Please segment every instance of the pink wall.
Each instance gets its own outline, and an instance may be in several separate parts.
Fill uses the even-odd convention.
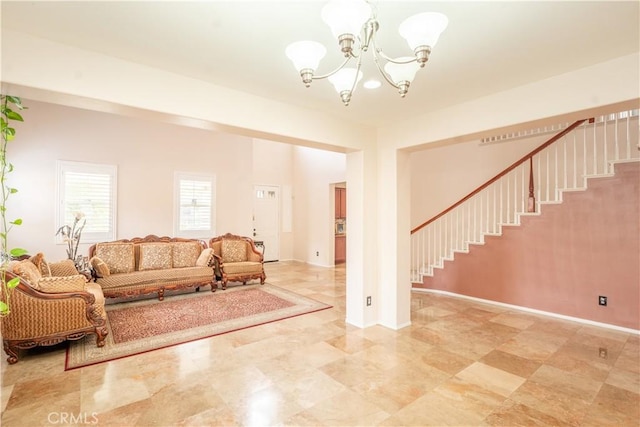
[[[559,205],[544,205],[540,216],[523,217],[521,227],[504,227],[502,237],[485,237],[485,245],[471,246],[469,253],[455,253],[455,261],[447,261],[443,270],[436,269],[434,277],[426,277],[421,287],[446,291],[634,329],[640,329],[640,163],[617,164],[615,177],[590,180],[587,192],[564,193],[564,202]],[[608,296],[608,307],[598,306],[598,295]]]

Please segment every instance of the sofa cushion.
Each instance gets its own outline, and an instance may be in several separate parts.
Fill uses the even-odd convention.
[[[240,240],[224,239],[222,243],[222,263],[232,263],[246,261],[247,257],[247,242]]]
[[[229,275],[236,274],[261,274],[263,270],[262,264],[259,262],[254,262],[247,261],[243,262],[239,262],[226,264],[225,263],[223,268],[225,273]]]
[[[202,246],[199,242],[195,241],[193,242],[176,242],[172,243],[173,250],[172,255],[173,261],[172,266],[175,268],[188,267],[192,267],[196,265],[196,262],[202,250]]]
[[[167,269],[172,268],[172,245],[165,243],[142,243],[139,248],[140,252],[139,264],[138,271],[150,270]]]
[[[32,287],[39,290],[38,283],[42,276],[40,270],[30,260],[26,259],[21,261],[17,263],[13,266],[13,272],[22,278],[29,283]]]
[[[49,277],[42,277],[38,282],[38,289],[43,292],[50,293],[73,292],[83,291],[85,286],[86,280],[85,276],[77,274],[71,276]]]
[[[107,277],[111,274],[108,266],[103,260],[96,256],[95,256],[90,259],[89,263],[95,272],[96,277]]]
[[[95,251],[95,256],[97,256],[105,262],[108,266],[111,274],[120,273],[128,273],[134,271],[135,267],[134,248],[133,243],[97,243]]]
[[[199,267],[205,267],[209,266],[213,257],[213,249],[211,248],[205,248],[200,254],[197,260],[195,265]]]
[[[211,267],[187,267],[185,268],[175,268],[159,270],[155,270],[135,271],[130,273],[113,275],[105,278],[97,278],[96,282],[105,290],[131,287],[157,284],[159,289],[162,283],[169,283],[179,281],[210,281],[213,277],[213,271]]]

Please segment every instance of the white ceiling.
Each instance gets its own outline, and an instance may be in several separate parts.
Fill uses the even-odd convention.
[[[323,1],[237,1],[181,2],[147,1],[143,2],[87,1],[58,2],[2,1],[2,27],[155,67],[291,104],[340,115],[356,122],[378,125],[462,102],[639,51],[640,2],[550,1],[524,2],[508,1],[371,1],[377,9],[380,26],[378,44],[390,57],[409,54],[409,48],[396,31],[403,18],[424,11],[439,11],[449,16],[449,23],[425,68],[419,72],[405,99],[401,99],[394,89],[386,83],[376,91],[358,87],[349,106],[345,108],[327,80],[316,81],[307,89],[283,51],[289,43],[303,39],[317,40],[325,44],[329,51],[317,73],[329,72],[341,59],[337,45],[320,16]],[[365,78],[377,76],[371,57],[363,61]]]

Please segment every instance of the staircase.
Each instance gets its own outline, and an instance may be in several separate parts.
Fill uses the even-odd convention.
[[[613,176],[613,165],[617,163],[640,161],[639,123],[638,110],[630,110],[577,121],[572,124],[562,124],[555,128],[563,130],[453,205],[411,231],[411,279],[413,283],[422,283],[425,277],[433,276],[435,269],[444,268],[444,261],[452,261],[457,253],[468,253],[470,245],[483,245],[487,236],[501,236],[505,226],[519,226],[522,216],[539,215],[544,205],[561,203],[566,192],[585,191],[590,178]]]

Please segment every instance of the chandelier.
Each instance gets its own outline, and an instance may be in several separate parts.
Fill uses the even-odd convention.
[[[372,48],[373,59],[379,72],[389,84],[397,89],[401,97],[405,97],[417,71],[425,65],[429,58],[432,49],[436,44],[440,35],[448,25],[448,19],[444,14],[435,12],[426,12],[411,16],[402,22],[399,27],[399,33],[407,42],[414,55],[392,58],[386,55],[376,45],[376,36],[379,26],[375,11],[367,0],[331,0],[322,9],[321,17],[330,28],[345,58],[343,62],[332,71],[323,75],[314,75],[320,61],[326,54],[326,48],[318,42],[305,40],[292,43],[286,49],[286,54],[300,74],[304,85],[308,88],[313,80],[328,78],[339,94],[344,105],[348,106],[356,86],[362,77],[361,64],[365,52]],[[357,60],[355,68],[345,66],[353,59]],[[386,61],[385,65],[381,67],[381,61]]]

